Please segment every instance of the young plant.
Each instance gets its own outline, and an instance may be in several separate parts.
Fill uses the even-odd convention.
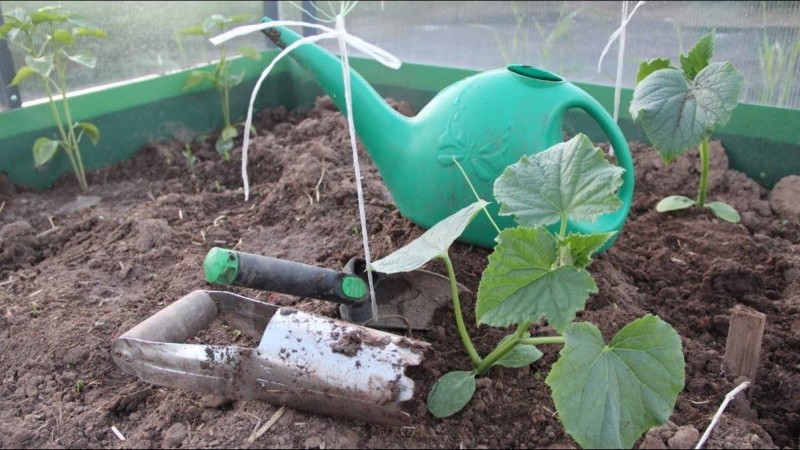
[[[563,345],[559,359],[552,367],[546,380],[565,430],[583,447],[630,447],[643,432],[668,420],[684,381],[684,361],[680,338],[672,327],[654,315],[647,315],[628,324],[606,345],[598,328],[592,324],[573,322],[577,311],[583,309],[589,294],[599,291],[587,268],[593,254],[611,237],[612,233],[584,234],[566,233],[568,220],[590,222],[601,214],[612,212],[621,205],[615,193],[621,182],[622,169],[608,163],[586,136],[580,134],[573,139],[530,157],[525,156],[509,167],[495,182],[494,193],[501,206],[500,215],[513,215],[519,226],[501,231],[480,282],[476,307],[477,323],[501,327],[516,325],[516,331],[501,340],[492,352],[482,358],[473,346],[463,320],[453,265],[448,255],[449,247],[478,213],[488,204],[480,200],[438,223],[411,244],[372,264],[372,270],[388,273],[414,270],[436,257],[444,260],[451,284],[457,330],[472,362],[472,369],[447,373],[436,382],[427,398],[428,409],[434,416],[442,418],[455,414],[470,402],[476,387],[476,377],[488,375],[494,366],[518,368],[531,364],[543,356],[538,345]],[[530,336],[530,324],[544,318],[561,336]]]
[[[697,199],[678,195],[666,197],[657,204],[656,210],[660,212],[679,210],[695,206],[699,208],[708,207],[717,217],[736,224],[741,220],[738,212],[728,204],[718,201],[706,202],[710,162],[709,139],[715,129],[726,124],[738,102],[743,81],[742,76],[730,62],[710,62],[714,52],[714,32],[701,38],[688,54],[680,56],[680,68],[674,67],[669,59],[661,58],[650,60],[642,63],[637,74],[637,82],[630,108],[631,117],[640,123],[650,141],[665,162],[670,163],[689,149],[698,145],[701,162],[701,173]]]
[[[58,131],[58,140],[41,137],[36,140],[32,148],[35,166],[39,168],[52,159],[60,148],[64,150],[83,191],[89,190],[79,147],[82,139],[85,135],[96,145],[100,137],[99,129],[92,123],[74,121],[67,96],[67,70],[71,62],[92,69],[96,66],[96,57],[87,52],[73,50],[80,38],[103,38],[107,36],[102,29],[91,27],[78,20],[70,13],[62,12],[59,7],[45,7],[28,14],[20,8],[3,15],[4,23],[0,28],[0,38],[6,39],[13,47],[23,53],[25,64],[17,72],[9,86],[14,86],[33,76],[38,81],[48,99],[51,113]],[[56,97],[60,97],[60,102],[56,104]]]
[[[195,70],[190,73],[184,84],[183,89],[190,89],[205,82],[211,82],[219,93],[224,126],[215,144],[216,151],[221,154],[225,160],[229,160],[231,151],[234,145],[233,139],[239,135],[237,129],[232,125],[230,111],[230,89],[241,83],[244,73],[236,74],[230,74],[230,61],[228,57],[229,50],[225,44],[219,45],[220,59],[212,71]],[[220,34],[229,27],[238,24],[255,20],[256,16],[243,14],[229,17],[216,14],[205,19],[201,25],[193,26],[180,30],[179,35],[191,35],[209,37]],[[261,56],[257,49],[251,46],[242,46],[235,51],[240,55],[258,61]]]

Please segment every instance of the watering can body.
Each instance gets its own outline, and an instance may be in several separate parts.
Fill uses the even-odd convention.
[[[613,232],[615,236],[607,242],[604,249],[611,245],[627,218],[633,195],[634,176],[632,162],[626,140],[612,119],[599,103],[578,87],[549,72],[529,66],[512,65],[505,68],[483,72],[461,80],[439,92],[414,118],[402,116],[389,106],[363,78],[351,70],[353,121],[357,134],[379,171],[400,212],[409,219],[424,228],[429,228],[477,199],[453,159],[461,165],[481,198],[491,202],[488,210],[502,229],[514,225],[513,218],[497,215],[499,208],[493,194],[494,182],[507,166],[517,162],[521,156],[536,154],[562,141],[563,118],[570,108],[583,109],[597,122],[609,138],[619,165],[625,170],[619,194],[623,204],[616,212],[604,215],[590,223],[569,222],[568,231],[582,233]],[[315,44],[306,44],[295,49],[290,56],[313,73],[316,79],[341,111],[346,111],[341,60]],[[487,248],[495,247],[497,232],[485,215],[478,215],[458,240]],[[283,48],[301,37],[286,28],[277,27],[280,37],[274,40]]]

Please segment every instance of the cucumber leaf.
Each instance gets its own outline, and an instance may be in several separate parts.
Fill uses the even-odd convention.
[[[520,368],[525,367],[540,359],[544,355],[541,351],[533,345],[519,344],[493,364],[496,365],[511,368]],[[505,337],[498,343],[497,347],[499,347],[512,338],[512,334]],[[526,338],[530,337],[530,333],[526,333],[521,337]]]
[[[739,223],[741,220],[739,213],[731,206],[723,202],[716,201],[714,202],[710,202],[705,205],[707,208],[711,209],[715,216],[721,219],[731,223]]]
[[[639,83],[649,75],[655,71],[672,67],[670,59],[662,58],[656,58],[643,62],[640,66],[636,76],[636,82]]]
[[[592,254],[602,247],[604,243],[614,235],[614,233],[600,233],[588,235],[569,233],[562,244],[568,247],[572,260],[571,264],[576,267],[583,268],[587,266],[591,261]]]
[[[685,209],[689,208],[695,205],[696,201],[692,199],[685,196],[677,195],[666,197],[658,202],[656,206],[656,212],[666,212]]]
[[[622,182],[623,169],[609,163],[604,157],[602,151],[594,147],[591,141],[582,133],[573,138],[530,157],[524,156],[516,163],[509,166],[495,182],[494,193],[501,206],[499,214],[504,215],[514,215],[517,223],[527,226],[550,225],[567,217],[580,221],[592,221],[601,214],[615,211],[623,204],[615,194]]]
[[[389,255],[371,264],[371,270],[387,274],[411,271],[417,269],[429,261],[440,256],[446,255],[450,246],[464,231],[467,226],[477,213],[489,203],[483,200],[479,200],[437,223],[414,241]]]
[[[662,69],[651,74],[636,86],[630,108],[630,113],[633,119],[641,124],[647,136],[665,162],[670,162],[685,153],[689,148],[697,146],[702,140],[710,136],[714,129],[727,123],[738,101],[744,79],[731,63],[714,62],[708,65],[699,72],[693,81],[687,80],[682,71],[677,69]]]
[[[616,334],[608,345],[604,345],[600,329],[589,323],[573,323],[565,331],[565,345],[560,354],[560,358],[553,366],[545,382],[551,387],[554,402],[565,429],[582,448],[630,448],[643,432],[667,421],[674,407],[677,396],[684,386],[684,361],[680,337],[671,326],[659,318],[649,314],[630,323]]]
[[[714,39],[714,33],[712,32],[702,37],[687,55],[681,55],[680,58],[681,67],[687,79],[694,80],[697,74],[703,69],[708,66],[712,57],[713,57],[715,44]]]
[[[448,417],[458,412],[463,409],[473,396],[476,388],[475,376],[475,372],[459,371],[452,371],[439,378],[430,391],[427,398],[427,406],[430,413],[438,418],[443,418]]]
[[[558,240],[543,227],[504,229],[498,237],[499,242],[489,259],[489,264],[483,274],[479,286],[476,314],[479,323],[502,327],[526,321],[536,322],[543,316],[556,330],[561,331],[574,319],[576,311],[583,308],[589,294],[597,292],[597,287],[590,274],[583,269],[567,265],[558,266],[559,250]]]

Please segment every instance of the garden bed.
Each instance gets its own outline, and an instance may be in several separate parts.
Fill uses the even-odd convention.
[[[194,164],[190,165],[182,141],[163,141],[146,146],[129,161],[89,173],[90,192],[82,195],[71,173],[46,192],[20,192],[0,182],[0,312],[0,446],[5,447],[407,447],[574,447],[556,416],[545,378],[559,348],[543,347],[543,360],[524,370],[495,367],[491,378],[479,380],[475,397],[463,412],[444,420],[435,419],[426,411],[425,398],[433,382],[442,374],[470,366],[449,310],[440,310],[436,329],[418,338],[431,342],[435,352],[416,375],[416,397],[405,406],[415,419],[409,427],[385,428],[288,410],[270,430],[251,445],[244,441],[279,408],[262,402],[229,401],[215,396],[150,386],[116,368],[109,351],[112,340],[168,304],[196,289],[221,289],[205,283],[201,264],[209,248],[219,246],[338,269],[362,251],[352,165],[345,121],[326,97],[310,111],[266,110],[259,115],[250,150],[251,200],[243,202],[240,173],[240,146],[225,163],[213,149],[214,136],[196,138],[191,147]],[[597,324],[607,339],[630,321],[651,311],[675,327],[682,338],[686,361],[686,387],[679,397],[670,425],[647,434],[644,445],[694,446],[678,438],[692,437],[690,426],[702,433],[725,394],[738,384],[726,371],[722,361],[731,308],[741,303],[767,314],[767,325],[751,407],[743,399],[733,403],[706,447],[797,447],[800,428],[800,226],[796,217],[781,217],[771,209],[768,192],[743,174],[729,170],[723,148],[713,142],[709,198],[725,200],[742,213],[742,224],[722,222],[706,211],[688,210],[668,215],[655,213],[654,204],[667,194],[694,195],[700,168],[696,153],[666,166],[651,148],[632,143],[637,173],[635,197],[629,220],[613,247],[589,267],[600,288],[577,318]],[[373,257],[382,257],[418,237],[423,231],[400,216],[368,156],[361,154]],[[459,281],[476,291],[489,251],[458,243],[450,250]],[[231,287],[244,296],[334,317],[335,304]],[[474,297],[466,296],[461,302],[478,352],[486,354],[508,330],[474,327]],[[202,342],[246,346],[257,344],[217,322],[195,339]],[[123,442],[110,430],[113,425],[128,439]],[[427,268],[444,274],[438,261]],[[394,103],[399,110],[411,114],[406,105]]]

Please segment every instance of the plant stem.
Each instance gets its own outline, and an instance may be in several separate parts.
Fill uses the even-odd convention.
[[[698,189],[697,207],[703,208],[705,204],[708,185],[708,178],[710,163],[710,156],[708,138],[705,138],[701,143],[699,147],[699,151],[701,162],[701,172],[699,190]]]
[[[62,98],[62,102],[67,123],[69,136],[69,146],[74,153],[76,175],[78,176],[80,186],[83,192],[88,191],[88,186],[80,152],[79,143],[74,131],[74,123],[72,117],[66,92],[66,80],[64,67],[56,64],[56,69],[59,79],[59,90]]]
[[[559,344],[564,344],[566,339],[562,336],[543,336],[541,337],[536,337],[524,338],[520,339],[520,344],[531,345]]]
[[[454,312],[458,331],[463,344],[467,351],[474,366],[479,366],[482,362],[480,357],[473,345],[467,332],[464,322],[461,310],[457,284],[452,262],[448,255],[446,253],[440,257],[444,260],[446,265],[450,282],[452,299],[453,299]]]
[[[567,222],[568,218],[566,214],[562,214],[562,215],[559,232],[559,236],[562,240],[564,238],[566,234]]]
[[[531,322],[524,322],[519,324],[511,338],[500,346],[494,349],[480,364],[476,369],[477,375],[484,375],[495,363],[521,343],[522,336],[529,328]]]
[[[457,160],[455,156],[453,156],[452,159],[454,163],[459,169],[464,177],[473,194],[477,200],[482,200],[468,176],[463,168]],[[501,230],[491,216],[486,207],[482,207],[483,210],[488,219],[496,230],[499,235]]]

